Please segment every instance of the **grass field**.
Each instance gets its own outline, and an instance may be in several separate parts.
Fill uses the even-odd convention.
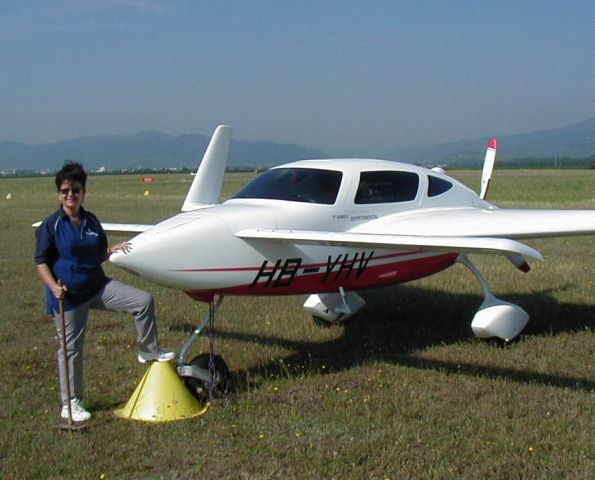
[[[412,284],[362,292],[368,305],[348,323],[327,328],[318,326],[300,309],[305,297],[227,298],[218,314],[218,351],[229,363],[235,386],[230,398],[219,400],[199,419],[154,425],[116,419],[112,411],[128,399],[146,368],[136,362],[135,341],[130,317],[92,311],[86,339],[86,405],[95,413],[88,431],[71,435],[58,430],[58,397],[54,358],[57,345],[53,324],[43,311],[43,290],[33,265],[34,233],[30,224],[52,212],[58,205],[52,179],[0,179],[0,306],[0,364],[3,368],[0,395],[0,478],[178,479],[193,478],[356,478],[360,479],[449,478],[544,478],[595,479],[595,237],[579,237],[526,242],[543,253],[547,261],[532,263],[533,271],[523,275],[501,257],[474,257],[498,296],[520,304],[532,317],[520,339],[505,347],[474,339],[469,323],[481,300],[481,289],[470,273],[461,266]],[[150,223],[169,217],[179,209],[191,180],[191,176],[159,175],[149,188],[135,176],[90,177],[86,206],[105,221]],[[489,199],[502,206],[528,207],[595,208],[595,171],[538,171],[497,171]],[[108,274],[151,291],[157,300],[162,344],[179,350],[207,309],[179,292],[157,287],[107,265]],[[250,178],[244,173],[226,176],[226,196],[237,189]],[[473,189],[479,184],[479,172],[453,172]],[[206,341],[195,348],[206,350]]]

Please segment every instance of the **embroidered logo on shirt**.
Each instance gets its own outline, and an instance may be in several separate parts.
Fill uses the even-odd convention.
[[[91,236],[95,236],[98,237],[99,235],[98,233],[94,232],[89,229],[85,232],[85,235]]]

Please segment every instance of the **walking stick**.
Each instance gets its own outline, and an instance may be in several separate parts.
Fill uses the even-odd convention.
[[[67,387],[67,392],[68,400],[67,398],[68,421],[68,430],[73,431],[72,407],[71,402],[71,397],[70,378],[69,371],[67,347],[66,342],[66,328],[65,321],[64,302],[63,298],[58,298],[59,306],[59,310],[61,321],[61,335],[64,365],[63,366],[65,374]],[[63,286],[62,281],[58,281],[61,288]]]

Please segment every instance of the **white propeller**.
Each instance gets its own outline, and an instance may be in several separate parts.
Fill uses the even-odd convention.
[[[484,199],[486,196],[491,178],[495,162],[497,146],[496,138],[490,138],[484,161],[481,182],[480,198]]]

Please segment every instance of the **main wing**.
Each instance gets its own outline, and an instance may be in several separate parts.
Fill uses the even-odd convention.
[[[434,251],[464,253],[480,253],[528,256],[542,260],[542,255],[530,247],[514,240],[498,238],[447,236],[434,237],[430,236],[400,235],[368,233],[334,232],[292,230],[245,229],[237,233],[237,237],[247,240],[269,240],[284,241],[296,244],[310,244],[351,247],[394,249],[404,248],[408,250],[421,251]]]
[[[518,239],[595,234],[595,210],[531,210],[509,209],[445,208],[433,208],[399,213],[369,221],[345,232],[247,229],[235,234],[240,238],[248,240],[272,240],[303,244],[315,244],[341,246],[388,248],[404,248],[425,251],[441,251],[459,253],[503,254],[509,257],[519,255],[542,260],[542,255],[534,249],[516,240]]]
[[[382,217],[360,225],[351,231],[362,233],[389,233],[395,235],[417,235],[437,237],[450,236],[502,238],[515,239],[523,239],[595,234],[595,210],[566,210],[478,208],[464,207],[462,208],[430,208],[405,212]]]

